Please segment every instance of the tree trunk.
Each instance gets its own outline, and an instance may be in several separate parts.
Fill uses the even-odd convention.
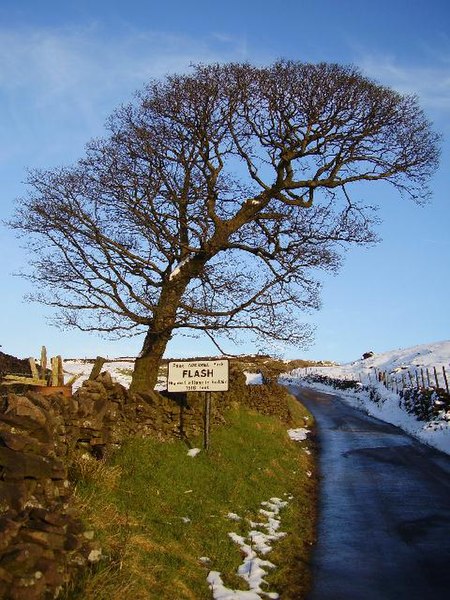
[[[136,361],[130,389],[135,392],[142,392],[153,390],[157,382],[159,366],[177,319],[177,311],[184,292],[190,281],[201,273],[208,259],[218,251],[216,250],[211,254],[199,253],[188,261],[171,276],[162,291],[158,304],[153,313],[153,318],[146,336],[141,353]]]
[[[132,382],[129,389],[134,392],[145,392],[154,389],[157,382],[160,363],[170,337],[170,335],[160,335],[155,333],[150,329],[146,336],[141,354],[136,360],[132,378]]]
[[[157,382],[159,366],[168,342],[172,335],[172,331],[176,322],[176,315],[180,300],[183,293],[189,280],[188,277],[171,285],[168,285],[162,290],[158,305],[153,314],[153,318],[146,335],[140,356],[136,360],[130,390],[136,392],[145,392],[154,389]]]

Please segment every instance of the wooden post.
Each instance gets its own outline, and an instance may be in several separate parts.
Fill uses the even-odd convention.
[[[411,373],[408,369],[408,373],[407,371],[409,378],[411,387],[414,387],[413,378]]]
[[[429,370],[430,369],[426,368],[426,372],[428,388],[431,388],[431,384]]]
[[[89,376],[89,380],[95,380],[98,376],[100,373],[104,363],[106,362],[106,359],[100,356],[97,356],[90,374]]]
[[[406,380],[404,375],[402,372],[402,392],[405,389],[406,385]]]
[[[39,373],[37,367],[36,362],[34,358],[29,358],[29,363],[33,379],[39,379]]]
[[[442,366],[443,374],[446,387],[446,390],[448,394],[449,392],[449,386],[446,373],[445,366]]]
[[[416,381],[417,385],[417,389],[419,390],[420,388],[419,377],[418,372],[419,371],[415,370]]]
[[[422,386],[423,388],[427,387],[425,385],[424,372],[422,367],[421,369],[421,374]]]
[[[64,384],[64,380],[63,367],[62,358],[59,354],[56,358],[57,368],[57,376],[58,386],[63,386]]]
[[[433,366],[435,380],[436,384],[436,388],[439,388],[439,384],[437,372],[435,365],[434,368]]]
[[[58,386],[58,357],[52,357],[51,360],[51,380],[50,385],[53,386]]]
[[[47,354],[46,347],[42,345],[41,352],[41,358],[40,362],[41,376],[42,380],[47,378]]]

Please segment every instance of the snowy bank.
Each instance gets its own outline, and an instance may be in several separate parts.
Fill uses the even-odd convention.
[[[297,369],[280,378],[280,384],[309,387],[328,393],[337,395],[347,403],[375,417],[399,427],[421,441],[450,455],[450,411],[440,410],[436,403],[435,416],[425,421],[419,420],[405,409],[405,402],[396,391],[386,388],[384,383],[378,380],[377,373],[388,373],[394,381],[406,373],[429,369],[434,374],[433,367],[439,374],[450,368],[450,340],[437,343],[388,352],[340,366],[301,369]],[[331,386],[312,381],[315,376],[322,376],[342,382],[351,381],[357,382],[354,389],[338,390]],[[445,387],[443,375],[439,381],[439,386]]]

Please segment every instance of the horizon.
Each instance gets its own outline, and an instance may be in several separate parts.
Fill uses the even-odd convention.
[[[340,362],[325,358],[305,358],[299,356],[287,359],[280,359],[273,355],[261,353],[241,353],[243,354],[229,355],[224,354],[186,355],[177,357],[173,356],[164,356],[160,365],[173,361],[181,361],[217,359],[218,358],[230,360],[257,359],[262,359],[279,360],[283,362],[292,362],[301,361],[315,363],[310,366],[335,366],[340,367],[350,366],[356,363],[367,360],[362,355],[345,362]],[[400,354],[416,350],[419,356],[423,353],[425,355],[439,352],[440,346],[449,344],[447,351],[448,355],[441,361],[450,367],[450,339],[446,340],[440,340],[435,342],[415,345],[406,347],[397,347],[373,353],[370,359],[376,360],[382,357],[389,358],[393,355],[396,360]],[[94,363],[97,358],[104,358],[106,363],[119,362],[127,362],[136,360],[137,356],[126,355],[120,356],[85,355],[81,356],[62,356],[63,362],[85,362]],[[33,355],[18,357],[2,351],[0,345],[0,354],[10,356],[13,358],[25,361],[29,358],[38,358],[37,353]]]

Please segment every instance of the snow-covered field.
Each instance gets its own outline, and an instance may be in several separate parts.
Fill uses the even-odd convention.
[[[103,364],[102,371],[108,371],[115,381],[128,388],[131,382],[131,376],[134,366],[134,359],[129,359],[108,361]],[[63,361],[63,366],[66,383],[73,375],[79,376],[73,385],[74,392],[88,378],[92,370],[93,363],[80,359],[69,359]]]
[[[431,377],[432,384],[434,384],[434,366],[438,375],[440,387],[446,388],[442,368],[445,368],[450,384],[450,340],[437,343],[424,345],[377,354],[370,358],[358,360],[347,364],[328,367],[319,367],[304,369],[297,369],[282,378],[282,383],[302,386],[307,385],[326,392],[338,395],[348,403],[380,419],[398,426],[423,442],[450,454],[450,415],[441,415],[441,418],[430,422],[420,421],[399,406],[399,394],[386,389],[383,384],[376,381],[375,371],[388,373],[393,377],[401,378],[402,374],[428,369]],[[382,401],[378,403],[372,402],[367,391],[338,391],[326,385],[306,382],[304,378],[309,374],[322,374],[334,379],[353,379],[375,388]]]
[[[133,358],[125,358],[123,359],[117,359],[107,360],[102,367],[102,371],[108,371],[111,375],[114,381],[119,383],[128,389],[130,385],[135,362]],[[80,359],[69,359],[63,361],[63,366],[66,384],[75,374],[78,377],[72,387],[75,392],[89,376],[92,370],[93,362]],[[155,389],[160,390],[166,389],[167,385],[166,378],[160,376]]]

